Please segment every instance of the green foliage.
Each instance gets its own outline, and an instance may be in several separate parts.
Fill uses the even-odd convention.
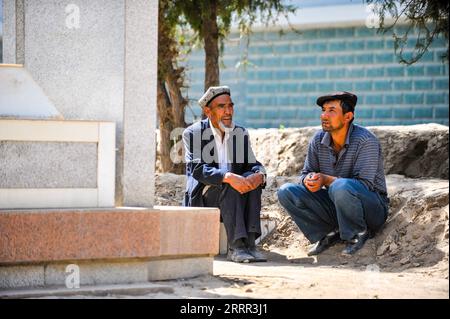
[[[217,2],[217,22],[219,26],[219,34],[220,38],[224,38],[228,33],[234,17],[238,20],[239,28],[243,31],[247,29],[255,22],[259,19],[262,23],[274,23],[278,19],[280,15],[286,15],[291,12],[295,12],[295,7],[291,5],[286,5],[282,3],[285,1],[275,0],[221,0]],[[205,17],[205,13],[209,12],[212,1],[204,0],[160,0],[170,2],[170,6],[173,10],[171,17],[180,18],[184,17],[189,26],[202,38],[206,37],[202,30],[202,24]]]
[[[380,20],[380,27],[379,32],[385,33],[391,32],[394,39],[394,47],[396,54],[399,58],[401,63],[410,65],[418,61],[428,50],[433,41],[443,36],[446,41],[447,47],[447,52],[442,56],[442,60],[448,62],[449,54],[448,47],[449,33],[448,29],[449,15],[449,2],[437,0],[365,0],[369,4],[373,4],[373,12],[379,16]],[[408,48],[408,38],[412,37],[416,38],[412,54],[404,50]],[[402,19],[405,19],[406,27],[397,26]],[[387,16],[391,16],[393,20],[386,19]]]
[[[276,0],[222,0],[216,1],[217,7],[217,12],[218,36],[220,43],[220,51],[223,52],[223,41],[229,33],[232,22],[235,20],[238,26],[242,38],[251,33],[251,27],[258,22],[266,26],[276,23],[280,17],[285,17],[288,22],[287,17],[289,13],[294,13],[296,9],[293,5],[284,4],[286,1]],[[163,23],[167,25],[173,31],[173,35],[177,40],[180,46],[182,54],[188,54],[194,47],[199,47],[206,36],[202,27],[205,18],[205,14],[209,12],[210,6],[213,1],[209,0],[160,0],[160,5],[164,6],[166,13]]]

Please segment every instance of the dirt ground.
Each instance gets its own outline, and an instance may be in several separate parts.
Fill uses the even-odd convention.
[[[214,264],[214,274],[201,276],[193,278],[153,282],[173,289],[172,292],[161,292],[142,295],[123,295],[112,294],[105,296],[71,296],[62,298],[68,298],[137,299],[197,299],[201,298],[228,299],[254,298],[259,299],[314,299],[319,298],[340,299],[445,299],[449,297],[449,283],[447,279],[434,276],[432,269],[424,268],[398,272],[381,271],[376,264],[358,267],[352,266],[344,262],[340,265],[334,265],[308,258],[302,257],[288,259],[284,256],[276,253],[269,253],[269,262],[262,263],[239,264],[226,261],[223,256],[216,257]],[[62,297],[47,296],[52,299]]]
[[[228,262],[221,258],[217,258],[214,264],[214,276],[205,276],[184,280],[170,281],[170,285],[175,289],[174,294],[159,294],[152,297],[159,298],[260,298],[283,299],[312,298],[344,298],[384,299],[393,298],[448,298],[448,279],[442,279],[431,276],[425,272],[384,272],[379,270],[376,265],[369,265],[365,267],[348,267],[344,264],[340,265],[323,265],[311,263],[304,258],[299,258],[288,260],[280,260],[273,254],[269,254],[270,262],[266,263],[239,264]],[[153,296],[142,296],[147,298]]]
[[[346,257],[339,254],[345,244],[338,244],[316,257],[308,257],[306,254],[309,244],[289,217],[278,204],[276,190],[286,182],[295,182],[296,177],[269,177],[267,188],[263,192],[263,213],[277,221],[277,228],[261,242],[261,248],[268,254],[269,262],[265,263],[237,264],[226,261],[223,256],[216,257],[214,264],[214,275],[182,280],[175,280],[164,282],[174,287],[174,294],[161,294],[141,297],[148,298],[449,298],[448,261],[448,193],[449,189],[448,180],[434,179],[412,179],[399,175],[388,175],[387,180],[389,196],[391,200],[389,218],[383,230],[367,242],[364,248],[354,256]],[[184,186],[184,177],[170,174],[157,175],[156,193],[161,195],[157,198],[158,205],[179,205]]]

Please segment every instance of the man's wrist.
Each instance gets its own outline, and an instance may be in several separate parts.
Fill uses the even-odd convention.
[[[262,176],[262,180],[261,185],[267,184],[266,183],[266,175],[262,172],[258,170],[254,173],[260,174]]]
[[[230,172],[226,172],[224,175],[222,182],[225,183],[229,183],[229,178],[231,177],[231,173]]]
[[[337,178],[333,176],[323,174],[324,184],[324,185],[328,187],[329,186],[334,182]]]

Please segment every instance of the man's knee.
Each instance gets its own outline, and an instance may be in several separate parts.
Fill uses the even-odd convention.
[[[263,187],[259,186],[257,188],[248,192],[248,197],[250,198],[261,197],[262,192],[262,188]]]
[[[306,188],[303,185],[294,183],[288,183],[284,184],[279,188],[277,192],[278,198],[281,204],[283,205],[287,202],[296,202],[300,200],[302,196],[303,193],[306,192]]]
[[[278,200],[282,203],[288,201],[290,201],[292,196],[292,192],[291,189],[293,184],[291,183],[285,183],[287,184],[283,184],[277,191]]]
[[[353,185],[354,181],[350,179],[344,178],[339,178],[333,182],[330,186],[328,191],[331,199],[335,202],[338,201],[347,201],[351,198],[354,197],[355,193]]]
[[[242,197],[242,194],[235,189],[230,185],[228,184],[224,184],[223,187],[222,191],[223,197],[225,197],[228,199],[230,199]]]

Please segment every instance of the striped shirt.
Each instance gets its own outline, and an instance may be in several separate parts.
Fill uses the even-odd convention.
[[[383,163],[383,157],[379,141],[375,135],[365,128],[351,123],[344,146],[338,154],[333,150],[331,134],[322,130],[316,133],[310,142],[308,148],[308,152],[300,178],[302,183],[307,174],[311,172],[317,172],[336,177],[357,179],[371,191],[375,191],[386,197],[387,193]]]

